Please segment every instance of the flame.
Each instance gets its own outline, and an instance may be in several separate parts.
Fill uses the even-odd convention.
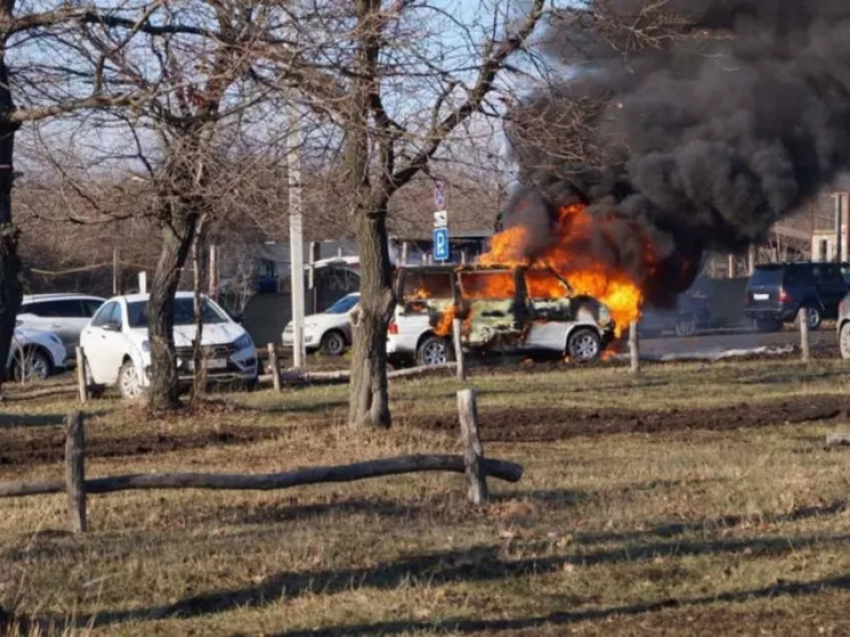
[[[477,272],[475,276],[470,277],[461,272],[459,277],[460,285],[464,298],[472,300],[504,300],[513,299],[516,294],[516,283],[514,271],[502,271],[500,272]]]
[[[455,317],[455,310],[454,306],[449,306],[443,313],[434,329],[434,333],[439,336],[444,337],[452,333],[453,329],[453,321]]]
[[[479,258],[478,264],[484,266],[531,267],[548,267],[555,271],[569,283],[575,295],[592,297],[607,305],[615,324],[615,333],[618,338],[631,323],[639,320],[644,297],[639,286],[625,270],[614,267],[594,258],[588,246],[594,237],[594,219],[583,204],[560,207],[558,221],[554,232],[556,241],[533,258],[526,257],[531,237],[527,229],[518,225],[493,236],[490,250]],[[530,283],[530,294],[539,298],[556,298],[565,294],[554,286],[551,278],[541,277],[539,282]],[[655,267],[655,254],[646,241],[645,257],[647,270],[651,272]]]

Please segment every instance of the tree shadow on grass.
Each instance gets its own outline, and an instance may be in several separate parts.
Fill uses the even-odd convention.
[[[779,581],[772,585],[747,591],[723,593],[691,599],[671,599],[658,602],[626,605],[606,608],[594,608],[572,612],[558,612],[543,616],[489,620],[485,619],[459,618],[435,622],[426,622],[411,620],[403,620],[347,626],[339,626],[318,630],[296,630],[277,633],[274,637],[344,637],[366,635],[394,635],[435,629],[455,633],[471,633],[542,628],[546,626],[562,626],[584,621],[603,620],[619,616],[641,615],[671,608],[692,608],[720,603],[738,603],[781,596],[812,596],[827,590],[850,590],[850,574],[837,577],[805,582],[795,582]]]
[[[266,505],[245,504],[218,508],[214,514],[214,520],[220,523],[224,520],[227,524],[256,525],[306,521],[318,517],[336,515],[340,516],[357,515],[396,518],[412,518],[420,513],[422,506],[415,504],[407,505],[387,499],[363,498],[352,498],[347,500],[305,504],[283,502]]]
[[[607,533],[579,533],[576,541],[587,544],[594,543],[644,541],[649,538],[672,538],[690,533],[714,533],[720,530],[733,528],[754,522],[776,524],[795,522],[803,520],[836,515],[850,508],[850,500],[836,500],[831,503],[811,506],[802,506],[782,514],[746,515],[731,515],[707,518],[694,521],[663,523],[638,531]]]
[[[413,556],[377,565],[373,568],[279,573],[256,585],[195,595],[164,606],[100,613],[93,617],[80,617],[76,624],[81,627],[92,624],[96,627],[131,621],[140,621],[173,617],[187,618],[219,613],[239,608],[263,607],[285,598],[290,599],[306,593],[331,594],[358,587],[392,591],[403,583],[413,580],[426,580],[432,585],[460,582],[479,582],[513,578],[559,570],[568,564],[587,566],[648,561],[658,557],[675,557],[712,554],[746,554],[752,557],[787,553],[815,544],[831,544],[848,542],[850,535],[796,538],[778,536],[749,539],[727,539],[699,542],[682,541],[654,543],[572,555],[555,555],[514,560],[504,557],[501,546],[475,546],[470,548]],[[394,630],[388,626],[379,625],[374,630],[368,627],[358,627],[373,634]],[[355,632],[339,634],[361,634]]]
[[[63,425],[64,423],[65,414],[4,414],[0,413],[0,429],[6,429],[30,427],[43,427]]]

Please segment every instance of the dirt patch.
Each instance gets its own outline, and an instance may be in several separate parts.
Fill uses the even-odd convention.
[[[768,403],[746,403],[710,409],[680,409],[644,411],[619,409],[561,408],[517,409],[479,409],[481,438],[485,441],[516,442],[548,442],[582,436],[596,436],[627,433],[658,433],[676,431],[703,430],[720,431],[756,428],[784,424],[796,424],[833,419],[850,413],[850,398],[836,395],[812,395]],[[456,433],[460,427],[456,417],[442,419],[413,416],[410,424],[426,429]]]
[[[86,441],[86,458],[109,458],[152,454],[209,447],[248,444],[275,438],[280,434],[280,430],[273,427],[225,427],[214,430],[175,433],[159,432],[138,435],[101,438],[93,437]],[[14,466],[61,463],[64,458],[65,436],[62,427],[44,427],[37,430],[24,429],[2,432],[0,439],[0,466]]]

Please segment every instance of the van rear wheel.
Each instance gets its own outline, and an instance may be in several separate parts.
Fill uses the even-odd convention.
[[[570,335],[567,345],[567,353],[571,359],[581,362],[586,362],[594,360],[599,357],[601,350],[601,340],[598,333],[594,330],[590,328],[581,328],[576,330]]]
[[[447,339],[433,335],[424,339],[417,349],[416,356],[416,361],[419,366],[427,366],[443,364],[454,361],[454,355],[453,350]]]

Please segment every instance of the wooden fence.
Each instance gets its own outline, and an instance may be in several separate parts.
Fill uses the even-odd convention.
[[[133,490],[171,489],[273,490],[318,483],[347,482],[376,477],[421,472],[446,472],[465,473],[468,485],[468,498],[474,505],[486,502],[488,497],[486,476],[512,482],[520,481],[524,468],[516,463],[484,457],[479,435],[475,391],[468,388],[457,393],[464,455],[428,454],[384,458],[345,465],[310,467],[288,472],[269,474],[223,474],[199,473],[134,474],[85,479],[85,437],[83,416],[78,410],[69,414],[66,421],[65,479],[35,482],[23,481],[0,482],[0,498],[31,496],[67,492],[70,530],[78,533],[87,531],[86,499],[88,494]]]

